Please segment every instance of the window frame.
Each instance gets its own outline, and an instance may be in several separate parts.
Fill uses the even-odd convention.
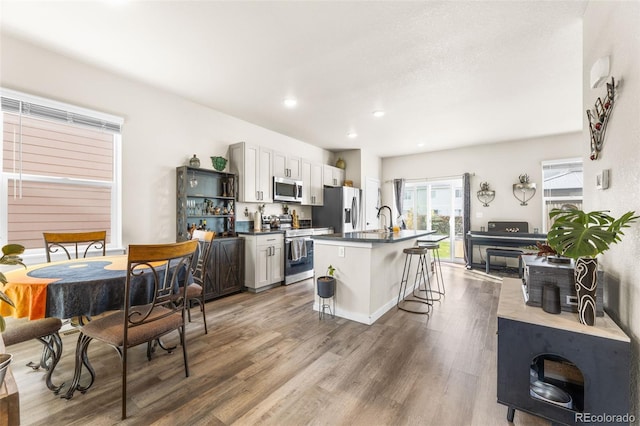
[[[582,164],[583,182],[582,191],[582,195],[578,196],[567,196],[561,197],[562,200],[571,201],[577,201],[584,202],[584,162],[582,158],[578,157],[571,157],[573,158],[568,158],[552,160],[546,160],[541,162],[542,190],[542,203],[541,207],[542,225],[542,230],[546,232],[549,226],[547,214],[546,210],[547,202],[551,200],[557,200],[557,197],[550,197],[546,195],[545,181],[544,177],[545,175],[544,171],[546,166],[576,163]]]
[[[122,251],[122,132],[109,129],[103,130],[113,135],[113,160],[111,181],[106,181],[90,179],[53,176],[26,174],[19,171],[5,171],[0,167],[0,224],[0,247],[8,243],[8,219],[9,187],[10,181],[21,179],[25,181],[84,186],[111,187],[110,240],[107,246],[107,251]],[[0,87],[0,96],[55,109],[109,123],[121,127],[124,122],[123,118],[93,110]],[[46,261],[45,252],[44,247],[25,250],[23,257],[28,263]],[[72,122],[67,124],[75,127],[96,129],[97,127],[84,125]],[[58,120],[48,120],[44,117],[34,115],[33,118],[59,123],[63,122]],[[4,118],[0,123],[0,132],[4,135]],[[0,148],[0,164],[3,164],[3,150]],[[15,112],[2,109],[2,115]]]

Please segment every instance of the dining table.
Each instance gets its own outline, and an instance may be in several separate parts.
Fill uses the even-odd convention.
[[[63,319],[80,318],[80,323],[105,312],[123,309],[125,296],[128,261],[127,255],[111,255],[67,260],[33,265],[3,273],[8,281],[2,290],[14,302],[15,308],[0,302],[0,313],[4,316],[13,316],[19,318],[27,317],[32,320],[48,317],[55,317]],[[152,300],[154,291],[152,274],[140,274],[132,279],[130,293],[131,305],[143,305]],[[82,362],[92,376],[88,386],[80,386],[81,367],[76,365],[73,381],[63,397],[70,399],[76,389],[84,393],[92,385],[95,375],[87,359]],[[81,331],[78,339],[79,345],[85,338]]]
[[[127,270],[127,255],[113,255],[60,261],[33,265],[4,273],[7,280],[3,290],[14,303],[15,309],[6,304],[0,304],[0,313],[4,316],[27,317],[31,320],[49,317],[65,319],[84,316],[91,317],[111,310],[122,309],[124,299]],[[143,303],[148,299],[148,292],[143,296],[134,291],[132,297]]]

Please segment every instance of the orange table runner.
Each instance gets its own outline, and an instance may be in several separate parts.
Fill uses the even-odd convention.
[[[14,303],[16,308],[12,307],[5,303],[0,303],[0,313],[4,316],[27,317],[31,320],[45,318],[47,298],[47,286],[62,279],[61,277],[41,278],[29,276],[30,272],[40,269],[58,265],[65,265],[72,269],[76,268],[81,269],[90,261],[112,262],[103,269],[127,271],[127,255],[118,255],[116,256],[94,257],[83,259],[77,259],[47,263],[30,266],[26,269],[21,268],[4,273],[8,281],[3,290]]]

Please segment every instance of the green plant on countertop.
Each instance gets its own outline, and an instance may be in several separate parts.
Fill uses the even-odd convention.
[[[586,212],[574,209],[569,210],[553,209],[550,213],[550,217],[554,222],[547,236],[549,246],[555,250],[559,255],[575,259],[582,258],[593,258],[609,249],[611,245],[620,242],[623,235],[622,228],[628,228],[630,223],[635,222],[640,216],[634,216],[635,211],[629,211],[617,219],[614,218],[603,211]]]
[[[26,268],[26,265],[22,261],[20,255],[24,252],[25,248],[18,244],[9,244],[2,247],[2,257],[0,257],[0,264],[5,265],[21,265]],[[14,304],[4,292],[0,290],[0,303],[4,302],[15,308]],[[2,315],[0,315],[0,332],[4,331],[6,326],[5,321]],[[3,286],[8,282],[4,274],[0,271],[0,281]]]

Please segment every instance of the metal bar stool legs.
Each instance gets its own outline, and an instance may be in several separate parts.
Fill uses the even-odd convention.
[[[439,253],[439,244],[435,244],[430,248],[433,254],[434,268],[434,275],[436,279],[438,289],[437,293],[443,296],[446,292],[445,289],[443,276],[441,267],[441,263]]]
[[[403,273],[400,284],[397,306],[400,309],[408,312],[422,314],[429,314],[432,303],[429,297],[421,297],[420,292],[431,293],[430,280],[426,270],[427,266],[426,257],[427,249],[420,247],[413,247],[402,250],[405,254],[405,263],[403,269]],[[407,296],[409,278],[411,270],[412,257],[418,255],[418,264],[411,293]],[[418,304],[415,309],[406,306],[409,304]],[[419,305],[424,305],[427,307],[418,308]]]
[[[432,253],[433,269],[433,274],[436,282],[437,290],[432,291],[438,296],[434,298],[433,297],[432,301],[437,301],[441,299],[441,297],[445,295],[445,289],[439,253],[439,249],[440,247],[438,243],[419,243],[419,247],[426,249]]]

